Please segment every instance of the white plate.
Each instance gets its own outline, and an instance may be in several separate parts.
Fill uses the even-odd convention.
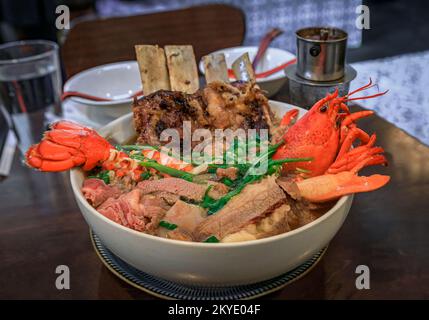
[[[98,236],[104,245],[117,256],[129,264],[142,271],[174,282],[203,285],[225,285],[248,284],[270,279],[293,269],[309,259],[327,245],[337,232],[343,223],[349,211],[354,196],[344,196],[324,215],[311,223],[290,232],[262,239],[244,242],[232,243],[201,243],[172,240],[150,235],[127,228],[110,220],[95,210],[82,195],[81,188],[84,178],[84,174],[81,168],[74,168],[70,174],[72,189],[78,205],[85,219],[90,227]],[[132,122],[132,114],[128,114],[110,123],[98,131],[103,136],[107,136],[121,143],[129,141],[136,135]],[[269,101],[274,113],[280,116],[294,107],[285,103]],[[305,109],[300,109],[301,115],[305,113]]]
[[[64,85],[64,91],[76,91],[103,98],[113,99],[113,101],[94,101],[85,99],[78,97],[71,97],[72,100],[83,104],[98,106],[108,106],[125,104],[132,102],[131,96],[142,89],[138,65],[136,61],[126,61],[97,66],[81,72],[70,78]]]
[[[295,55],[288,51],[276,48],[269,47],[257,66],[255,72],[258,73],[271,70],[295,58]],[[224,53],[226,62],[228,68],[231,69],[232,63],[239,57],[243,54],[247,52],[252,62],[257,53],[258,47],[254,46],[241,46],[237,47],[227,48],[215,51],[210,54]],[[258,79],[257,80],[258,83],[261,83],[273,80],[280,79],[285,77],[283,70],[279,70],[279,71],[267,77]],[[205,73],[202,61],[200,61],[199,68],[202,74]],[[230,78],[231,81],[236,79]]]
[[[269,47],[262,58],[256,68],[256,73],[267,71],[279,66],[295,58],[295,55],[285,50]],[[258,78],[256,81],[259,85],[267,94],[270,97],[274,96],[286,83],[287,79],[284,73],[284,69],[264,78]],[[235,47],[223,49],[213,52],[211,54],[224,53],[226,62],[228,68],[231,68],[232,64],[238,57],[247,52],[249,53],[250,60],[252,61],[256,54],[258,48],[254,46],[242,46],[238,47]],[[204,74],[204,69],[202,61],[200,61],[199,68],[202,74]],[[231,82],[236,79],[230,78]]]

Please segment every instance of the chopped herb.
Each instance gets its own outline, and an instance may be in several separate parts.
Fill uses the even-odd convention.
[[[234,185],[234,181],[228,178],[225,177],[221,179],[221,182],[226,185],[226,186],[231,187]]]
[[[155,161],[150,161],[148,160],[139,162],[140,166],[152,168],[162,173],[164,173],[174,177],[181,178],[188,181],[192,182],[193,180],[194,175],[191,173],[172,168],[169,167],[158,163]]]
[[[241,192],[248,184],[261,180],[265,176],[279,173],[281,167],[284,163],[293,162],[309,161],[313,158],[299,158],[293,159],[289,158],[277,160],[273,160],[272,157],[277,150],[285,141],[282,141],[273,145],[269,145],[266,152],[262,153],[259,157],[252,162],[241,164],[234,164],[232,167],[238,168],[238,178],[234,181],[224,177],[221,182],[230,187],[234,188],[224,196],[216,200],[210,197],[206,194],[200,205],[201,206],[208,209],[208,214],[211,215],[223,208],[230,199]],[[232,166],[225,164],[210,164],[208,171],[210,173],[216,172],[217,168],[227,168]],[[256,174],[255,169],[261,166],[261,161],[267,161],[267,168],[262,174]],[[237,140],[234,140],[232,146],[224,155],[224,161],[226,158],[226,154],[232,152],[236,153],[238,149]],[[260,147],[260,140],[257,136],[257,146]]]
[[[204,241],[206,243],[219,243],[219,241],[215,236],[211,236]]]
[[[94,178],[103,180],[106,183],[104,184],[109,184],[110,182],[110,175],[108,170],[104,170],[106,171],[101,171],[98,173],[97,174],[88,176],[88,178]]]
[[[167,221],[162,220],[159,222],[159,226],[163,227],[169,230],[173,230],[177,228],[177,225],[172,223],[167,222]]]
[[[247,184],[254,182],[262,178],[262,176],[250,175],[249,175],[238,184],[237,187],[229,192],[224,196],[216,200],[213,199],[207,196],[205,197],[203,202],[202,202],[201,206],[209,209],[207,213],[209,215],[210,215],[218,211],[223,208],[228,201],[234,196],[240,193],[244,188]]]
[[[210,185],[206,190],[204,195],[203,200],[199,205],[204,208],[209,208],[211,204],[215,202],[216,200],[212,198],[208,195],[209,191],[213,188],[213,185]]]
[[[159,150],[159,148],[154,146],[146,145],[115,145],[116,149],[123,151],[134,151],[151,150]]]
[[[297,167],[296,170],[297,172],[302,173],[311,173],[311,170],[304,169]]]
[[[140,160],[139,165],[144,166],[142,167],[152,168],[160,172],[161,173],[167,174],[174,177],[181,178],[188,181],[192,182],[195,175],[191,173],[176,169],[160,164],[154,160],[146,158],[143,155],[135,154],[129,156],[133,159]]]
[[[146,180],[150,178],[152,175],[147,171],[145,172],[143,172],[140,177],[141,177],[142,180]]]
[[[207,172],[212,174],[215,173],[216,173],[217,167],[216,167],[211,164],[209,164],[208,167]]]

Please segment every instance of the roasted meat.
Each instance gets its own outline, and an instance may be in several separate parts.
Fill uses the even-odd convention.
[[[192,132],[196,129],[205,128],[212,130],[229,128],[233,130],[240,128],[245,129],[265,129],[274,130],[277,122],[270,109],[267,99],[257,85],[249,82],[235,82],[231,84],[217,81],[209,84],[203,89],[199,90],[195,94],[190,94],[174,91],[160,90],[135,101],[133,106],[134,122],[135,128],[138,135],[138,143],[154,145],[161,145],[167,141],[160,141],[161,132],[168,128],[176,129],[183,138],[183,121],[190,121]]]

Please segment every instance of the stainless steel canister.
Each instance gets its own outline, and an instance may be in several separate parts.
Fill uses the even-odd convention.
[[[302,78],[315,81],[331,81],[341,79],[344,75],[347,38],[347,33],[341,29],[328,27],[310,27],[296,31],[297,41],[297,74]]]

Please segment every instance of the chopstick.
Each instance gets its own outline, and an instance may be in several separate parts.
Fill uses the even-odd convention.
[[[114,99],[99,97],[75,91],[66,91],[61,95],[61,100],[63,101],[71,97],[78,97],[83,98],[89,100],[103,102],[114,101],[117,99]],[[126,98],[124,99],[135,98],[140,96],[143,95],[143,91],[141,90]]]
[[[280,71],[290,65],[295,63],[296,62],[296,58],[294,58],[272,69],[259,73],[255,75],[257,79],[264,78],[269,76],[275,73]],[[236,78],[232,69],[228,69],[228,76],[231,78]]]
[[[256,70],[256,67],[262,57],[265,53],[272,41],[284,32],[281,29],[275,28],[271,30],[264,36],[259,45],[257,53],[253,61],[252,65],[254,70]]]

